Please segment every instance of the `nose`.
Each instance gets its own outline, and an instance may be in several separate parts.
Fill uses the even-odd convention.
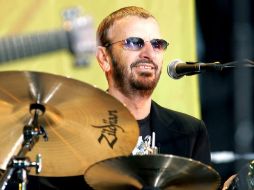
[[[150,42],[151,41],[147,41],[144,43],[144,47],[140,50],[140,58],[143,58],[153,60],[155,56],[156,53],[153,48]]]

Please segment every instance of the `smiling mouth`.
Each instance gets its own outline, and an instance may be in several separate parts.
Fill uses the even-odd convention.
[[[134,67],[140,69],[145,70],[151,70],[155,69],[155,66],[151,64],[139,64]]]

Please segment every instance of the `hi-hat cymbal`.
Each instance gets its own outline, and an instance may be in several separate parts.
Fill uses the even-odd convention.
[[[218,173],[210,167],[200,162],[185,158],[171,155],[157,155],[131,156],[124,156],[112,158],[97,162],[87,169],[84,176],[88,184],[96,190],[149,190],[216,190],[220,183],[220,177]]]
[[[48,135],[48,140],[46,143],[41,136],[38,142],[27,155],[31,160],[35,160],[36,156],[39,152],[42,156],[42,169],[41,176],[69,176],[82,175],[88,166],[98,161],[112,157],[125,155],[129,155],[135,147],[139,133],[139,129],[136,121],[127,108],[114,98],[105,92],[80,81],[56,75],[37,72],[8,71],[4,72],[0,72],[0,143],[1,147],[0,162],[0,168],[5,170],[8,162],[12,156],[17,154],[23,140],[23,127],[31,121],[32,115],[29,110],[31,104],[36,103],[45,106],[45,113],[39,117],[39,123],[43,125]],[[34,175],[34,170],[31,170],[30,174]]]

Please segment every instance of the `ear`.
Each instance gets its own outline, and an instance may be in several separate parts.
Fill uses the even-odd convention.
[[[100,66],[104,72],[108,72],[110,69],[110,58],[107,52],[105,47],[99,46],[97,48],[96,55],[97,61],[98,61]]]

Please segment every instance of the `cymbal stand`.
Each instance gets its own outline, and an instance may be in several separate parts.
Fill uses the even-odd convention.
[[[39,153],[36,157],[36,161],[35,162],[31,162],[29,158],[24,156],[26,153],[32,149],[35,144],[39,139],[39,135],[43,135],[44,140],[46,141],[48,140],[48,136],[43,126],[39,124],[39,116],[43,115],[45,111],[45,107],[43,105],[34,103],[36,104],[30,104],[30,112],[33,116],[32,120],[29,121],[27,125],[24,126],[23,131],[23,142],[21,148],[18,153],[17,155],[10,159],[7,169],[4,173],[0,181],[0,190],[4,190],[5,189],[7,185],[9,180],[16,171],[18,179],[19,185],[19,190],[26,190],[27,178],[27,173],[31,170],[28,170],[32,167],[36,167],[36,174],[40,173],[42,166],[41,156]]]

